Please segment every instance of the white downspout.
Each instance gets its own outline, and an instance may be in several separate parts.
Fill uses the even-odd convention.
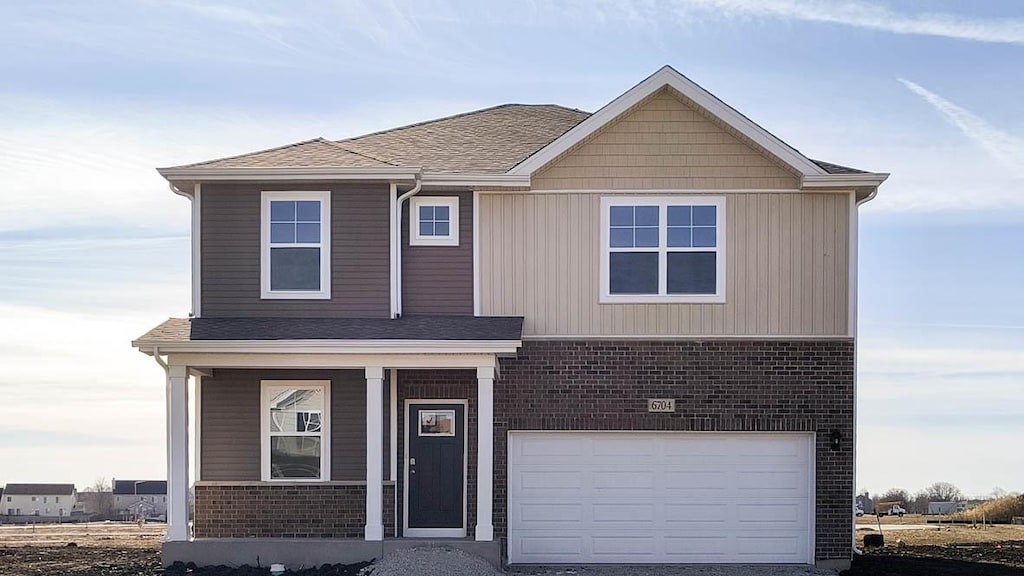
[[[393,236],[396,240],[393,244],[395,251],[395,283],[394,287],[395,291],[392,313],[392,318],[397,318],[401,316],[402,312],[402,250],[401,229],[402,209],[404,202],[409,198],[419,193],[422,187],[421,175],[417,174],[415,178],[415,183],[414,187],[405,193],[398,197],[397,202],[394,221],[395,222]]]

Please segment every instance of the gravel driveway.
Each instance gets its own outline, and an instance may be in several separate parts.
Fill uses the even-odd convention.
[[[809,566],[749,565],[715,565],[652,566],[603,565],[599,566],[537,566],[513,567],[507,572],[507,576],[835,576],[837,572],[828,570],[816,570]],[[372,566],[369,576],[502,576],[485,559],[457,550],[444,547],[428,547],[399,550],[386,556]]]

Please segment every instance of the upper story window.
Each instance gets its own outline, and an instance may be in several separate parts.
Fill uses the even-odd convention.
[[[457,246],[459,242],[459,197],[444,197],[414,196],[410,201],[410,245],[439,246]]]
[[[261,417],[262,477],[263,481],[326,481],[330,479],[329,448],[330,438],[329,425],[330,381],[263,381]]]
[[[601,303],[724,303],[725,217],[725,199],[720,197],[607,197],[602,199],[601,232]]]
[[[309,192],[275,192],[262,193],[261,220],[261,297],[267,299],[329,299],[331,294],[330,285],[330,192],[319,191]]]

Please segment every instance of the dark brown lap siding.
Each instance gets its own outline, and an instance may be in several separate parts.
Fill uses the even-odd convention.
[[[403,313],[407,315],[473,315],[473,194],[469,192],[424,192],[417,196],[454,196],[459,198],[459,246],[409,246],[409,201],[403,206],[402,243],[402,289]]]
[[[496,536],[507,537],[507,432],[518,430],[662,430],[685,431],[817,431],[816,462],[816,559],[849,559],[852,545],[853,452],[854,346],[852,339],[832,340],[590,341],[526,341],[516,357],[502,359],[499,378],[495,385],[495,434],[494,523]],[[657,414],[647,412],[648,398],[675,398],[677,413]],[[843,437],[838,451],[829,448],[829,434],[836,429]]]
[[[201,480],[230,481],[257,481],[261,479],[260,382],[264,380],[331,380],[331,480],[366,480],[366,383],[364,370],[262,370],[216,369],[213,376],[202,379],[200,416]],[[384,431],[382,442],[384,449],[384,471],[389,469],[389,439],[390,429],[388,385],[385,380],[382,412],[384,416]]]
[[[208,317],[388,317],[390,313],[389,187],[384,184],[339,184],[279,183],[257,184],[207,184],[202,187],[200,206],[202,222],[201,229],[202,315]],[[261,192],[269,190],[331,190],[331,300],[261,300],[260,295],[260,252]]]

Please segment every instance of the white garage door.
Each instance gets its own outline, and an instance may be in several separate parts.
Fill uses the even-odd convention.
[[[812,446],[810,434],[755,433],[751,434],[648,432],[511,432],[509,439],[509,557],[511,563],[813,563]]]

